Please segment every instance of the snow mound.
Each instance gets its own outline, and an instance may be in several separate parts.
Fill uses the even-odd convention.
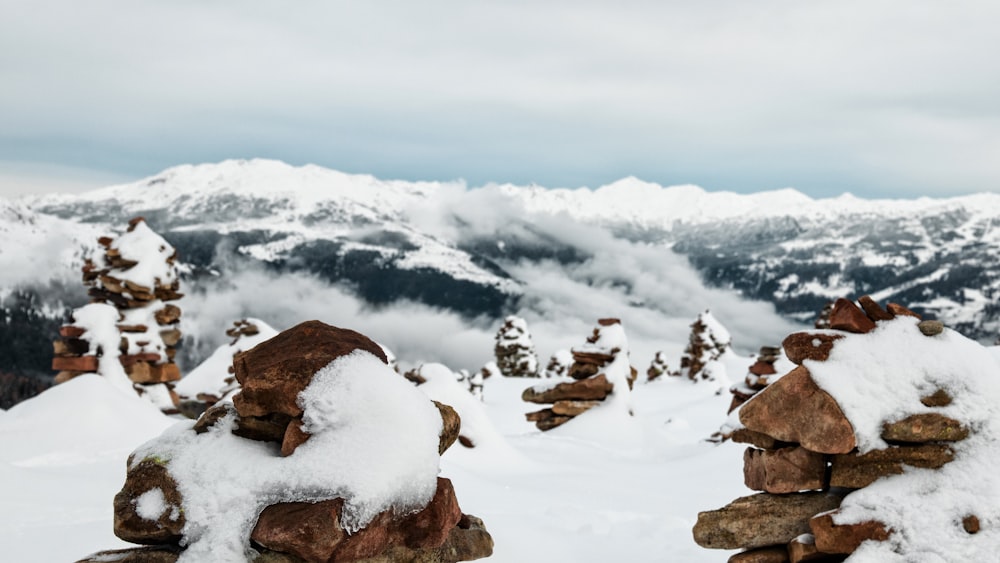
[[[452,407],[459,415],[461,419],[460,435],[470,441],[476,450],[485,449],[507,448],[506,442],[489,419],[481,402],[471,394],[465,385],[457,380],[454,373],[444,365],[437,363],[429,363],[421,365],[420,374],[426,381],[416,387],[429,398]],[[447,451],[453,452],[462,448],[454,446]]]
[[[260,319],[247,317],[246,321],[256,326],[259,332],[257,334],[241,336],[234,342],[220,346],[203,362],[196,367],[175,385],[175,391],[183,398],[195,398],[199,393],[218,394],[227,384],[226,379],[233,376],[229,370],[233,363],[233,358],[237,353],[248,350],[261,343],[277,335],[278,331]]]

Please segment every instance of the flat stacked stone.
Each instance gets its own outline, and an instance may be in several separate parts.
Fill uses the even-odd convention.
[[[693,531],[695,541],[702,547],[745,550],[728,559],[731,563],[762,561],[790,562],[811,561],[841,561],[866,540],[885,541],[893,532],[882,523],[870,521],[853,524],[835,524],[834,519],[843,497],[854,489],[864,488],[880,478],[903,473],[905,466],[938,469],[955,458],[951,443],[965,438],[969,431],[956,421],[937,413],[920,413],[883,426],[882,437],[889,445],[885,448],[861,454],[856,446],[854,428],[832,396],[818,386],[803,361],[825,362],[839,339],[873,330],[879,322],[891,320],[899,315],[917,315],[895,303],[884,310],[867,295],[859,299],[861,307],[844,298],[836,301],[831,309],[829,329],[794,333],[782,343],[787,356],[798,367],[766,387],[739,407],[738,417],[743,426],[731,434],[734,442],[751,444],[744,453],[744,484],[758,494],[739,499],[720,509],[700,513]],[[946,407],[953,399],[943,390],[937,390],[920,400],[925,407]]]
[[[435,495],[425,507],[414,513],[398,515],[391,509],[378,514],[362,529],[348,533],[341,524],[345,499],[336,498],[320,502],[282,502],[264,506],[250,535],[247,552],[256,554],[251,561],[292,563],[406,561],[444,562],[466,561],[490,556],[494,542],[480,519],[462,513],[450,480],[438,477]],[[361,349],[385,361],[381,347],[360,333],[309,320],[235,357],[234,367],[242,389],[231,404],[221,403],[207,410],[192,427],[196,434],[208,433],[222,419],[234,418],[233,434],[246,439],[271,442],[280,447],[280,455],[287,456],[310,437],[301,424],[302,408],[296,404],[299,393],[311,382],[313,374],[340,357]],[[137,462],[130,457],[125,484],[114,500],[114,532],[121,540],[153,546],[93,554],[82,561],[148,561],[173,563],[183,554],[184,498],[170,471],[168,462],[150,457]],[[439,455],[455,442],[460,432],[460,419],[451,407],[434,402],[443,419],[438,448]],[[140,514],[139,496],[158,488],[167,508],[156,521]]]
[[[728,413],[732,411],[768,386],[779,375],[774,365],[781,355],[781,348],[770,346],[762,346],[759,350],[756,360],[749,368],[743,383],[732,386],[729,390],[733,396]]]
[[[178,327],[182,310],[171,302],[181,298],[176,266],[177,252],[163,240],[158,255],[140,256],[122,256],[114,238],[102,237],[97,240],[103,249],[102,255],[87,259],[83,267],[83,280],[93,303],[106,303],[114,306],[120,313],[120,321],[116,326],[121,336],[117,359],[139,394],[167,395],[174,408],[166,407],[165,412],[176,413],[179,401],[170,384],[181,379],[180,370],[174,360],[182,335]],[[60,328],[60,338],[54,341],[52,369],[58,371],[56,383],[64,382],[82,374],[98,372],[102,354],[91,349],[84,335],[84,328],[70,324]],[[163,268],[170,273],[166,279],[156,278],[151,286],[142,285],[129,279],[129,272],[146,261],[164,260]],[[148,236],[159,237],[150,231],[142,216],[129,221],[128,234],[137,230],[148,231]],[[103,356],[115,356],[104,350]]]

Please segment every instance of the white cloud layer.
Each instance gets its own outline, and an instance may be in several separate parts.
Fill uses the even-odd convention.
[[[438,179],[465,177],[473,185],[502,181],[560,186],[599,185],[630,174],[663,184],[696,183],[711,189],[748,191],[792,185],[816,197],[844,192],[885,196],[994,190],[1000,183],[1000,89],[993,63],[1000,46],[1000,4],[982,1],[946,3],[928,1],[847,2],[608,2],[555,0],[482,3],[433,0],[426,2],[199,2],[15,0],[5,2],[0,27],[0,154],[5,161],[46,162],[143,176],[177,163],[264,156],[392,177]]]

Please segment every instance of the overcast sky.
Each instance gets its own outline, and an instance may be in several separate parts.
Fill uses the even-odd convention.
[[[465,179],[472,187],[489,182],[535,183],[550,187],[596,187],[628,175],[663,184],[695,183],[711,190],[749,191],[794,187],[816,198],[848,192],[867,197],[943,196],[1000,189],[1000,3],[969,1],[648,1],[529,0],[500,2],[446,1],[384,1],[126,0],[0,0],[0,195],[93,187],[147,176],[172,165],[264,156],[390,178],[434,180]]]

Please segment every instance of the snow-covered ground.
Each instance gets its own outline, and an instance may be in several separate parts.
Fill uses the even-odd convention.
[[[560,560],[581,562],[630,561],[724,561],[727,553],[700,549],[690,536],[698,511],[716,508],[747,492],[742,485],[742,446],[729,443],[717,445],[704,441],[724,422],[731,395],[715,391],[729,382],[693,382],[665,377],[648,384],[641,378],[631,395],[634,417],[581,418],[545,434],[524,420],[523,413],[538,407],[521,401],[521,391],[539,380],[493,377],[486,381],[482,409],[494,429],[477,433],[481,443],[473,450],[455,444],[441,459],[441,475],[452,479],[463,511],[483,518],[496,543],[492,562],[522,562]],[[127,453],[177,421],[164,416],[148,404],[124,393],[97,376],[82,376],[20,404],[0,417],[0,494],[5,509],[0,514],[0,536],[5,560],[26,563],[76,560],[92,552],[126,545],[112,535],[112,499],[123,483]],[[750,360],[729,354],[725,358],[731,379],[741,378]]]

